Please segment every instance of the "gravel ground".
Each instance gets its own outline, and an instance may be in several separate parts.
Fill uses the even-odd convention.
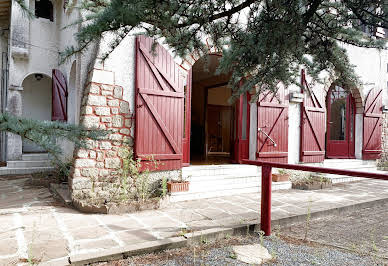
[[[265,238],[262,242],[274,259],[263,265],[355,265],[359,266],[368,265],[385,265],[383,259],[372,256],[363,256],[351,251],[347,251],[312,243],[308,243],[291,238],[285,238],[281,237],[275,237]],[[219,241],[216,243],[209,243],[185,248],[170,250],[159,253],[138,256],[119,261],[99,264],[100,266],[107,265],[114,266],[129,265],[141,265],[158,266],[163,265],[167,266],[188,265],[249,265],[235,259],[231,245],[238,245],[260,243],[260,238],[256,236],[240,237],[235,236]]]
[[[328,216],[323,218],[310,220],[287,226],[274,228],[274,232],[272,237],[260,239],[259,235],[239,236],[232,236],[214,243],[204,243],[189,247],[133,257],[123,260],[99,264],[97,265],[153,265],[227,265],[248,265],[235,259],[232,250],[232,245],[240,245],[258,243],[262,242],[274,259],[265,265],[358,265],[388,265],[388,204],[363,209],[337,216]],[[302,240],[306,237],[306,241]]]

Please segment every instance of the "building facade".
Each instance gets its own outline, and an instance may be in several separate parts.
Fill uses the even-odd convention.
[[[387,120],[383,112],[388,104],[388,51],[346,46],[350,59],[363,84],[358,88],[345,88],[323,74],[324,84],[313,84],[302,68],[300,78],[302,86],[285,87],[280,85],[277,94],[262,94],[256,103],[250,100],[255,88],[232,103],[228,101],[232,92],[227,86],[230,74],[216,75],[215,70],[222,55],[210,46],[207,54],[192,54],[185,58],[175,57],[164,45],[158,45],[156,55],[150,53],[152,40],[144,36],[125,38],[105,62],[100,62],[99,57],[108,49],[109,35],[94,45],[85,53],[60,64],[59,53],[66,47],[75,43],[74,34],[79,30],[78,26],[65,27],[81,16],[78,10],[65,9],[63,1],[31,0],[26,2],[38,17],[30,20],[15,3],[8,1],[9,7],[1,25],[2,74],[1,93],[1,110],[23,117],[44,120],[62,120],[68,123],[80,123],[88,128],[96,128],[113,131],[104,141],[90,141],[88,149],[75,150],[67,143],[63,143],[66,158],[75,160],[70,184],[74,199],[89,199],[92,187],[97,189],[97,197],[102,199],[110,193],[111,180],[115,178],[123,162],[122,149],[133,148],[135,155],[145,163],[152,158],[160,162],[154,172],[167,171],[171,177],[178,175],[182,167],[197,164],[220,164],[241,163],[242,159],[263,160],[288,163],[320,163],[329,158],[371,160],[385,157],[382,147],[386,147]],[[1,161],[21,161],[24,154],[44,153],[41,148],[15,135],[2,133],[1,138]]]

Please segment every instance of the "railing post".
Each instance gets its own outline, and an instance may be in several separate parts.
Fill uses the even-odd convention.
[[[266,237],[271,235],[271,194],[272,176],[271,171],[272,173],[272,167],[268,166],[262,166],[262,176],[261,197],[261,220],[260,222],[261,226],[261,230],[264,231]]]

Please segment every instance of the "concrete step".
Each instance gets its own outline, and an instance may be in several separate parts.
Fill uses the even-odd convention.
[[[255,184],[253,186],[237,188],[236,187],[229,189],[215,190],[211,191],[193,192],[194,191],[184,192],[172,193],[170,197],[170,202],[178,202],[183,201],[200,199],[225,196],[241,194],[252,193],[258,193],[261,189],[261,184]],[[287,189],[291,189],[291,182],[287,181],[288,182],[272,182],[272,191]]]
[[[199,176],[192,176],[185,179],[191,182],[199,182],[218,181],[223,181],[221,180],[227,181],[233,179],[239,179],[254,178],[254,180],[260,180],[261,176],[261,173],[257,173],[253,175],[232,174],[221,174],[217,175]]]
[[[38,161],[49,160],[49,156],[48,153],[32,153],[30,154],[23,154],[22,156],[22,160],[25,161]]]
[[[50,167],[51,165],[50,161],[46,160],[42,160],[32,161],[20,160],[22,161],[7,161],[7,167],[12,168],[20,168],[37,167]]]
[[[245,165],[232,164],[228,165],[216,165],[196,166],[182,167],[182,174],[183,178],[210,176],[223,175],[228,175],[245,176],[243,175],[252,176],[257,175],[259,171],[257,166]]]
[[[0,168],[0,176],[5,175],[19,175],[36,173],[45,172],[50,172],[54,170],[54,167],[37,167],[19,168],[4,167]]]
[[[368,167],[366,166],[372,167],[376,167],[376,161],[374,160],[368,160],[348,159],[326,159],[323,163],[324,168],[325,167],[331,168],[335,168],[344,169],[351,168]]]

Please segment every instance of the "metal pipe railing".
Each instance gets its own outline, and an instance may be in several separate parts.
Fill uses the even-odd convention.
[[[351,170],[345,170],[329,168],[310,166],[293,164],[277,163],[259,161],[249,160],[242,160],[243,164],[246,164],[260,166],[262,167],[262,175],[261,198],[261,219],[260,223],[261,229],[268,237],[271,233],[271,196],[272,174],[272,167],[279,168],[294,170],[323,173],[342,175],[360,177],[376,179],[384,180],[388,180],[388,174],[384,174],[364,172]]]

